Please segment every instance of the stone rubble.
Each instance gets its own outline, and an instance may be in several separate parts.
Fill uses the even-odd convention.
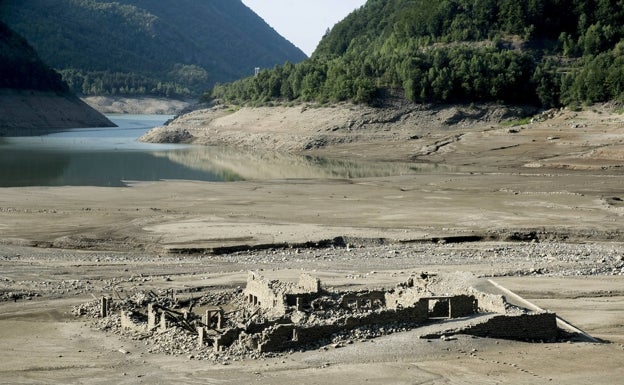
[[[601,276],[605,275],[624,276],[624,247],[619,243],[566,243],[560,242],[506,243],[490,243],[482,242],[470,244],[431,244],[425,243],[407,244],[374,245],[363,247],[352,245],[346,248],[308,249],[288,248],[241,252],[218,256],[218,261],[255,269],[263,266],[272,267],[279,264],[285,259],[309,270],[322,269],[325,263],[333,266],[337,263],[347,266],[357,262],[359,266],[370,271],[393,266],[419,266],[426,271],[428,265],[463,265],[468,261],[471,265],[492,269],[488,276]],[[95,291],[108,292],[116,290],[123,296],[123,290],[140,290],[142,286],[159,284],[172,277],[149,275],[135,275],[125,270],[116,278],[99,281],[103,286],[97,286],[90,279],[61,279],[57,281],[40,281],[36,279],[15,280],[0,276],[0,301],[13,301],[33,299],[42,296],[51,297],[89,295]],[[112,263],[122,265],[132,263],[148,264],[166,260],[191,266],[188,272],[195,271],[194,266],[202,262],[205,256],[182,257],[135,253],[96,253],[96,257],[83,255],[77,252],[55,251],[53,256],[34,248],[26,255],[11,252],[6,246],[0,254],[0,261],[19,264],[39,264],[48,261],[69,260],[84,264]],[[354,279],[369,276],[370,274],[352,274]]]
[[[471,273],[459,273],[442,276],[426,273],[414,275],[390,290],[366,290],[338,292],[322,289],[319,280],[307,274],[302,274],[298,284],[265,279],[257,273],[250,272],[246,289],[204,293],[199,297],[184,298],[190,293],[179,293],[173,290],[138,292],[123,300],[112,300],[106,297],[76,306],[72,309],[75,316],[93,318],[93,325],[98,329],[122,335],[145,344],[147,352],[186,356],[190,359],[207,360],[223,364],[244,359],[260,359],[298,350],[339,349],[353,343],[369,340],[385,335],[411,330],[440,317],[447,319],[469,317],[483,311],[508,317],[504,329],[520,329],[511,333],[509,338],[531,339],[532,331],[526,330],[527,318],[534,317],[545,329],[534,334],[547,339],[556,337],[557,331],[554,314],[532,314],[507,304],[503,297],[479,292],[470,286],[476,278]],[[475,330],[487,336],[489,318],[485,317],[483,321],[474,321],[463,330]],[[514,324],[517,315],[523,317],[520,326]]]

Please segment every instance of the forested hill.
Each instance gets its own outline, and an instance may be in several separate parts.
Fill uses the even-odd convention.
[[[64,94],[68,92],[68,87],[61,79],[60,75],[50,68],[40,60],[34,49],[29,45],[25,39],[8,28],[8,26],[0,21],[0,75],[0,89],[29,90],[33,90],[59,93]]]
[[[61,79],[60,75],[44,63],[24,38],[10,29],[7,25],[0,21],[0,137],[6,135],[19,135],[38,134],[52,130],[82,127],[100,127],[115,126],[108,119],[90,107],[70,92],[67,86]]]
[[[369,0],[366,4],[339,23],[324,37],[311,59],[297,65],[288,65],[261,72],[258,76],[215,88],[209,96],[227,101],[264,103],[270,100],[351,101],[372,103],[381,95],[394,93],[416,102],[466,102],[487,101],[536,104],[548,107],[567,104],[596,102],[617,99],[624,100],[624,0],[536,0],[518,1],[496,0]]]
[[[306,58],[305,54],[277,33],[239,0],[1,0],[0,5],[0,18],[29,41],[47,64],[60,71],[72,90],[86,95],[140,95],[145,94],[178,97],[198,95],[216,83],[230,81],[252,74],[255,67],[267,68],[287,61],[298,62]]]

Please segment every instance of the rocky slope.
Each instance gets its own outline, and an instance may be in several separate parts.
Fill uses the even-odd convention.
[[[304,104],[295,106],[257,107],[236,107],[218,106],[198,110],[179,116],[164,127],[154,129],[140,139],[147,142],[191,142],[199,144],[233,145],[239,147],[258,148],[288,152],[297,152],[323,149],[347,144],[376,143],[400,140],[416,141],[424,135],[437,131],[498,124],[504,119],[526,114],[525,108],[490,105],[470,106],[435,106],[415,104],[394,99],[391,106],[380,108],[344,103],[322,106]]]
[[[5,89],[0,91],[0,136],[7,135],[21,135],[38,134],[42,132],[74,128],[95,127],[111,127],[116,126],[105,117],[75,96],[70,94],[59,95],[55,93],[29,90],[13,90]]]

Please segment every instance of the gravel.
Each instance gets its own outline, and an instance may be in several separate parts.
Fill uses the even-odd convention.
[[[157,288],[166,285],[175,288],[177,276],[200,276],[206,266],[218,266],[222,273],[256,270],[277,270],[288,267],[311,271],[331,271],[344,273],[346,278],[363,278],[374,276],[377,271],[407,269],[425,271],[432,269],[446,269],[450,271],[470,271],[479,276],[497,277],[504,276],[624,276],[624,245],[620,243],[572,243],[552,242],[536,243],[477,242],[436,244],[431,243],[393,244],[359,247],[316,249],[280,248],[215,256],[211,255],[171,256],[145,253],[93,252],[25,248],[13,246],[0,246],[0,262],[4,266],[0,276],[0,301],[16,301],[40,297],[53,298],[69,295],[84,296],[99,292],[113,292],[124,299],[124,292],[133,292],[139,289]],[[40,276],[48,279],[36,279]]]

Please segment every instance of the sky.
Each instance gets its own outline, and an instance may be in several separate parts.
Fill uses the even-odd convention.
[[[350,13],[364,4],[367,0],[241,0],[245,4],[266,21],[275,30],[310,56],[327,29],[332,27]]]

